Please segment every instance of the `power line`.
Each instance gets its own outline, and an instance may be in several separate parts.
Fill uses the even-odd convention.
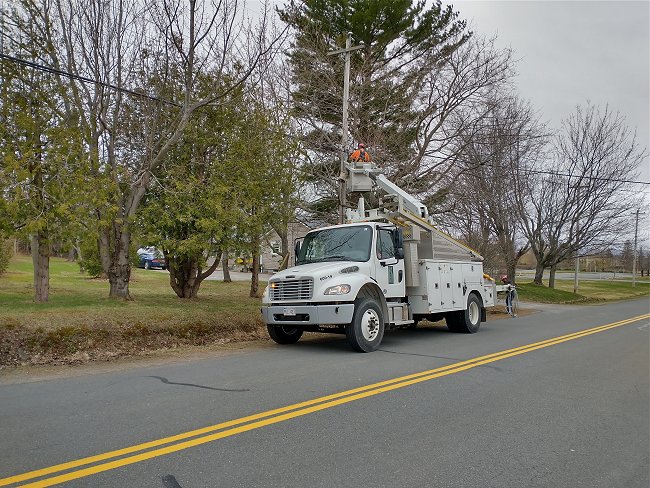
[[[12,62],[33,68],[40,71],[63,76],[80,81],[108,88],[120,92],[129,94],[134,96],[151,100],[178,107],[182,107],[182,105],[175,102],[157,97],[133,90],[121,87],[108,83],[103,82],[79,75],[74,74],[60,69],[26,60],[6,54],[0,53],[0,58]]]
[[[519,171],[535,174],[542,174],[554,176],[561,176],[571,178],[579,178],[591,180],[610,182],[625,183],[645,185],[650,185],[650,182],[634,180],[611,178],[604,178],[595,176],[575,175],[567,173],[539,170],[528,168],[518,168]],[[490,163],[480,163],[474,167],[483,166],[497,167],[498,166]]]

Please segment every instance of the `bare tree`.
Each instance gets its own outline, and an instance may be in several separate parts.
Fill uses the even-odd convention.
[[[432,203],[438,200],[436,193],[444,188],[444,183],[451,184],[466,166],[462,163],[466,146],[472,145],[473,137],[486,127],[485,120],[492,116],[496,94],[505,92],[514,74],[511,51],[497,49],[494,44],[495,39],[474,37],[442,60],[433,57],[425,59],[427,70],[420,86],[417,103],[420,108],[413,126],[417,134],[415,145],[407,160],[386,163],[394,168],[396,179],[417,190]]]
[[[495,94],[484,102],[486,114],[473,132],[467,136],[462,150],[456,157],[463,162],[450,192],[453,219],[464,232],[467,242],[476,242],[481,252],[486,252],[489,264],[502,266],[514,283],[517,263],[529,248],[527,240],[522,234],[517,210],[515,190],[523,185],[515,180],[530,177],[523,169],[536,159],[546,141],[545,129],[538,121],[530,106],[510,95],[499,96]]]
[[[525,234],[537,259],[535,283],[541,285],[544,268],[551,268],[549,286],[553,288],[556,268],[561,261],[580,254],[593,254],[604,250],[616,242],[629,226],[629,209],[637,197],[630,191],[630,181],[636,176],[638,167],[647,156],[646,150],[637,144],[635,133],[626,126],[624,117],[606,107],[602,110],[589,103],[584,107],[578,106],[574,114],[564,120],[562,132],[556,138],[553,153],[547,161],[528,168],[537,177],[519,180],[524,184],[515,192]]]

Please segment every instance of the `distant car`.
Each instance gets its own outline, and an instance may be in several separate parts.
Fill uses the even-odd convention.
[[[146,269],[154,269],[152,268],[166,269],[165,261],[162,255],[159,251],[150,248],[146,249],[141,249],[137,251],[138,257],[138,267]]]

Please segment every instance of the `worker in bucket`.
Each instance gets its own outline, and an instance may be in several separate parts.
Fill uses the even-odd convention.
[[[349,158],[351,162],[358,163],[370,162],[371,158],[368,152],[366,152],[364,143],[359,143],[357,149],[351,154]]]

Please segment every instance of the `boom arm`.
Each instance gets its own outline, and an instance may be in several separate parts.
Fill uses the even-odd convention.
[[[365,192],[380,189],[386,194],[383,199],[381,208],[366,211],[363,197],[360,198],[357,210],[347,209],[346,216],[349,222],[386,219],[405,226],[412,226],[431,234],[433,241],[432,246],[440,249],[439,253],[450,255],[459,252],[465,256],[470,255],[473,260],[483,260],[479,253],[457,241],[434,226],[430,218],[425,204],[387,179],[380,169],[371,163],[347,165],[348,173],[346,179],[348,192]]]

